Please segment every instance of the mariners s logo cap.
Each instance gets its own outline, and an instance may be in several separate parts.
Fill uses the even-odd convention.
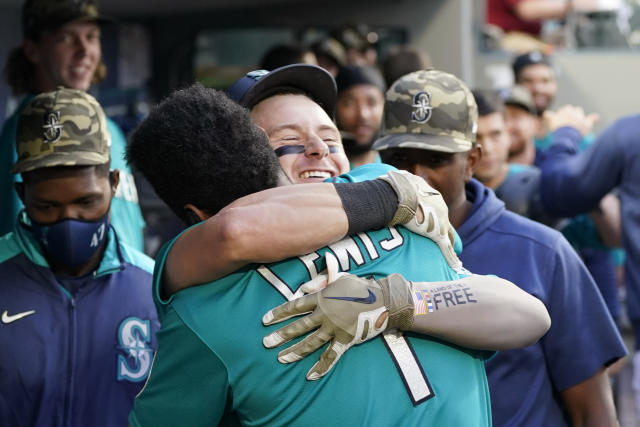
[[[54,91],[41,94],[33,98],[20,114],[17,127],[17,149],[18,159],[10,173],[21,173],[46,167],[99,165],[110,162],[110,135],[107,129],[105,114],[95,98],[83,91],[59,87]]]
[[[374,143],[373,150],[383,150],[396,147],[414,148],[452,153],[469,151],[476,140],[477,122],[478,115],[477,106],[471,92],[465,84],[454,75],[439,70],[422,70],[404,76],[397,80],[386,93],[382,137]]]

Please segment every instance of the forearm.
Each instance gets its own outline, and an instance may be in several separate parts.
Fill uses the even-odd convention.
[[[557,130],[553,136],[553,144],[548,151],[548,159],[542,167],[541,184],[541,198],[544,208],[549,214],[557,216],[573,216],[594,209],[600,200],[617,185],[621,177],[624,160],[624,151],[620,149],[615,131],[611,128],[603,133],[586,151],[578,153],[571,145],[580,139],[579,133],[574,129],[565,127]]]
[[[521,19],[527,21],[532,21],[550,19],[561,19],[566,15],[569,9],[569,1],[543,0],[526,0],[517,4],[514,9],[517,16]]]
[[[165,283],[167,292],[172,293],[189,286],[217,279],[251,262],[270,262],[309,252],[344,237],[348,228],[348,221],[340,199],[333,185],[320,183],[275,188],[252,194],[237,200],[203,223],[184,232],[176,242],[169,253],[165,270]]]
[[[620,208],[620,202],[617,196],[613,194],[608,194],[601,200],[598,208],[589,213],[590,218],[592,219],[597,231],[598,236],[605,246],[612,248],[622,247],[621,219]]]
[[[608,375],[606,368],[602,368],[588,379],[560,393],[566,411],[570,416],[573,426],[580,427],[611,427],[618,426],[617,416]]]
[[[526,346],[535,343],[550,327],[550,318],[544,305],[541,301],[522,290],[510,282],[496,277],[475,275],[450,282],[412,282],[412,293],[420,291],[426,303],[426,314],[417,314],[421,310],[417,307],[412,331],[418,333],[437,337],[446,341],[471,348],[491,350],[501,350]]]

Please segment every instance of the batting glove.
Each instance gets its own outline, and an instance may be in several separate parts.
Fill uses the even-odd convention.
[[[267,312],[263,317],[263,324],[269,325],[281,322],[295,316],[311,313],[264,337],[263,343],[266,348],[276,347],[315,329],[318,329],[296,344],[281,351],[278,355],[278,360],[282,363],[290,363],[300,360],[331,340],[330,344],[306,375],[307,380],[316,380],[325,375],[348,349],[354,345],[370,340],[386,330],[391,329],[408,330],[413,324],[414,305],[410,292],[410,283],[397,273],[378,280],[361,278],[347,273],[342,274],[328,286],[320,291],[283,304]],[[389,314],[380,327],[376,327],[376,323],[381,315],[388,311]]]
[[[450,267],[456,271],[462,271],[462,264],[454,250],[455,232],[449,221],[447,206],[441,194],[419,177],[404,171],[391,171],[379,178],[390,184],[398,196],[399,206],[397,211],[389,225],[402,225],[414,233],[427,237],[437,244]],[[422,222],[417,222],[416,213],[419,208],[423,211],[424,217]]]

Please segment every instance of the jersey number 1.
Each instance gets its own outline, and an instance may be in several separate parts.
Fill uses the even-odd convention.
[[[416,406],[434,397],[435,395],[428,380],[410,343],[402,333],[398,331],[390,331],[383,333],[382,338],[383,342],[394,362],[414,406]]]
[[[430,384],[424,372],[410,343],[401,332],[390,332],[383,333],[382,339],[399,373],[414,406],[416,406],[426,401],[435,396]],[[257,271],[264,279],[289,301],[293,300],[303,295],[301,289],[294,293],[289,286],[270,270],[265,266],[261,266]]]

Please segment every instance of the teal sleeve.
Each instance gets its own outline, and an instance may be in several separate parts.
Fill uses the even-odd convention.
[[[386,174],[388,172],[397,170],[395,167],[381,163],[372,163],[355,168],[347,173],[334,178],[327,179],[326,182],[335,182],[339,183],[354,182],[360,182],[377,178],[382,175]]]
[[[165,298],[163,288],[164,284],[163,282],[164,268],[169,251],[179,236],[179,235],[161,247],[156,256],[153,274],[152,293],[153,300],[157,310],[161,324],[164,323],[163,317],[173,299],[172,295]]]
[[[10,174],[10,169],[17,160],[16,147],[16,143],[17,123],[19,114],[32,97],[28,96],[23,100],[14,113],[4,122],[0,136],[0,236],[10,232],[13,228],[16,222],[18,214],[23,206],[14,188],[14,182],[21,181],[20,174]]]
[[[133,408],[129,416],[129,425],[134,426],[191,426],[216,426],[225,416],[229,417],[229,411],[224,411],[228,406],[229,397],[228,392],[229,386],[226,368],[222,362],[182,320],[172,308],[166,314],[160,330],[157,334],[158,346],[149,377],[141,393],[136,397]]]
[[[156,256],[153,273],[152,296],[161,322],[162,324],[164,314],[173,300],[173,295],[165,297],[163,290],[164,283],[163,282],[164,270],[167,257],[172,247],[179,237],[188,229],[202,224],[202,222],[199,223],[187,228],[161,247]]]

